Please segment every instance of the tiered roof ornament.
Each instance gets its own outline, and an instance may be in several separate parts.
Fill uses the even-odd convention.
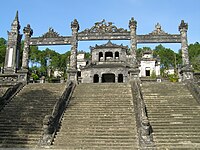
[[[133,16],[130,21],[129,19],[129,28],[132,28],[132,26],[135,30],[137,27],[137,21],[133,19],[135,18]]]
[[[61,36],[57,33],[57,31],[56,33],[52,27],[50,27],[48,32],[42,35],[44,36],[41,37],[46,38],[56,38]]]
[[[155,26],[155,30],[152,32],[148,34],[150,35],[169,35],[169,34],[163,31],[160,24],[158,22]]]
[[[181,23],[179,27],[179,32],[181,29],[185,29],[188,30],[188,23],[185,23],[184,20],[181,20]]]
[[[96,22],[94,26],[93,27],[89,29],[86,29],[83,31],[79,33],[116,33],[127,32],[127,30],[122,28],[118,28],[114,25],[113,24],[115,23],[111,22],[106,22],[104,18],[101,22]]]
[[[113,43],[109,40],[106,44],[98,45],[96,43],[95,47],[90,47],[90,49],[95,49],[99,48],[97,49],[102,48],[117,48],[122,47],[120,48],[128,49],[128,46],[125,46],[121,45],[123,44],[119,45]]]
[[[78,19],[73,19],[75,20],[71,22],[71,28],[73,29],[77,29],[78,32],[79,28],[79,24],[77,20]]]

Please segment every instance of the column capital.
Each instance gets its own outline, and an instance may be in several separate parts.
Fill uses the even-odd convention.
[[[182,31],[187,31],[188,29],[188,23],[185,23],[184,20],[181,20],[181,24],[179,25],[179,29],[180,33]]]
[[[74,29],[78,31],[79,29],[79,24],[77,20],[78,19],[73,19],[75,20],[71,22],[71,26],[72,30]]]
[[[33,31],[30,26],[30,24],[28,24],[27,27],[24,27],[23,32],[26,36],[31,37],[33,35]]]
[[[131,29],[135,29],[136,31],[137,25],[137,21],[133,19],[135,18],[133,16],[130,21],[129,19],[129,28]]]

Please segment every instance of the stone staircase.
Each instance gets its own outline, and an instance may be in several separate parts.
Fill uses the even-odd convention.
[[[143,97],[147,107],[147,111],[150,123],[153,129],[153,136],[155,144],[158,149],[191,149],[200,148],[200,106],[193,97],[189,91],[183,83],[172,83],[168,82],[156,83],[150,83],[144,82],[142,85]]]
[[[67,109],[64,114],[62,121],[61,126],[55,138],[52,148],[55,149],[120,149],[138,149],[138,139],[136,127],[136,123],[133,103],[131,90],[131,86],[127,84],[103,83],[105,84],[81,84],[77,86],[72,97]]]
[[[65,84],[52,84],[47,83],[43,84],[31,84],[27,85],[8,103],[3,109],[0,113],[0,148],[35,148],[41,136],[43,120],[46,115],[51,114],[53,107],[56,102],[61,96],[65,89]]]

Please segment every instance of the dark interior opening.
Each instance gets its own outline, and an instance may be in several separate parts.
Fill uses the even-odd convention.
[[[118,81],[119,83],[123,83],[123,74],[119,74],[118,77]]]
[[[109,74],[103,74],[102,77],[102,83],[109,82],[113,83],[112,82],[114,83],[115,81],[115,75],[111,73],[107,73]]]
[[[150,70],[146,70],[146,76],[150,76]]]
[[[101,52],[99,52],[99,61],[100,61],[102,57],[103,59],[103,53]]]
[[[119,52],[115,52],[115,58],[119,58]]]
[[[111,52],[106,52],[105,55],[105,59],[107,60],[109,58],[113,58],[113,53]]]
[[[93,78],[93,83],[98,83],[99,81],[99,75],[97,74],[95,74]]]

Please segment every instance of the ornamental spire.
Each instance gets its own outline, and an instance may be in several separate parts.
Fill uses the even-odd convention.
[[[19,21],[18,12],[18,10],[17,10],[15,18],[15,21]]]

